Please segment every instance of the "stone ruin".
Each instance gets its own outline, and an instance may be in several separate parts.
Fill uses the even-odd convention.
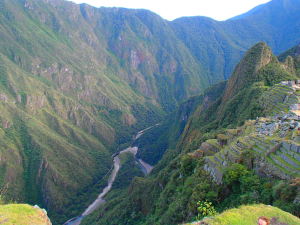
[[[292,88],[295,90],[300,90],[300,80],[292,80],[288,81],[281,81],[280,84],[291,87]]]
[[[291,112],[295,113],[299,118],[300,114],[300,103],[296,103],[298,104],[294,104],[290,106],[290,108]]]
[[[280,84],[283,85],[290,87],[295,91],[300,90],[300,80],[292,80],[288,81],[281,81]],[[300,114],[300,103],[296,103],[298,104],[294,104],[290,106],[290,111],[297,115],[299,118]]]

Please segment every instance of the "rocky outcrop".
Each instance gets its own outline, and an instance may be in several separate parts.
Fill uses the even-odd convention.
[[[125,125],[131,126],[135,124],[136,122],[136,120],[134,116],[130,114],[125,113],[124,115],[123,113],[122,120]]]
[[[2,122],[2,126],[4,129],[8,129],[9,128],[12,126],[11,122],[7,120],[3,120]]]
[[[8,98],[6,94],[1,93],[0,96],[0,101],[2,101],[6,103],[8,102]]]

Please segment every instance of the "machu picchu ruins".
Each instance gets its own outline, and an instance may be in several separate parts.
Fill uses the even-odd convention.
[[[289,179],[300,172],[300,101],[299,96],[300,84],[300,80],[295,81],[284,81],[279,84],[275,85],[262,96],[261,104],[270,109],[268,117],[260,117],[255,120],[246,121],[242,127],[238,127],[235,131],[229,128],[224,134],[218,135],[216,139],[207,140],[204,145],[203,143],[197,151],[203,151],[203,154],[206,156],[204,169],[212,176],[217,183],[221,183],[224,171],[229,164],[238,162],[246,152],[257,155],[252,163],[255,170],[264,176],[275,177],[282,179]],[[227,137],[225,145],[224,143],[224,137]],[[223,140],[218,140],[220,138]]]
[[[290,81],[282,81],[280,84],[290,87],[294,92],[296,92],[300,90],[300,80],[294,80]],[[296,104],[292,104],[290,107],[291,112],[295,113],[298,116],[300,116],[300,103],[294,103]],[[299,97],[299,93],[298,92],[297,97]]]
[[[288,81],[281,81],[280,84],[288,86],[294,88],[296,90],[300,90],[300,80],[292,80]]]

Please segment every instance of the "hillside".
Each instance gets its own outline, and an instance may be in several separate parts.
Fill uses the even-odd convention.
[[[252,225],[257,223],[259,217],[264,216],[270,219],[272,224],[292,224],[296,225],[300,224],[300,219],[275,207],[263,205],[261,203],[260,205],[256,205],[242,206],[236,209],[231,209],[226,211],[221,214],[214,217],[210,219],[205,219],[201,221],[211,225]],[[189,225],[194,224],[194,225],[201,224],[199,221],[199,223],[195,222],[195,223],[187,224],[185,225]]]
[[[263,116],[270,115],[275,108],[265,105],[275,101],[264,97],[266,92],[273,86],[281,81],[295,79],[299,76],[295,71],[295,65],[287,62],[280,62],[265,43],[258,43],[249,50],[241,61],[237,66],[232,76],[228,81],[223,95],[204,113],[200,104],[192,117],[191,115],[190,121],[184,135],[185,140],[191,139],[194,140],[201,140],[200,136],[202,136],[203,132],[209,132],[214,129],[218,129],[227,127],[234,128],[239,125],[243,124],[246,119],[254,119],[258,116]],[[182,140],[186,144],[198,145],[198,143],[192,143]],[[278,98],[277,101],[284,101],[284,99]],[[272,104],[278,104],[278,102]]]
[[[198,101],[190,100],[196,107],[185,102],[176,114],[183,115],[184,120],[177,120],[177,128],[174,122],[172,128],[161,134],[167,137],[179,131],[179,137],[175,143],[169,143],[166,152],[153,171],[149,178],[136,178],[124,193],[108,202],[96,212],[84,220],[82,224],[162,224],[176,224],[193,220],[197,215],[197,202],[209,201],[218,212],[244,204],[261,203],[278,207],[295,215],[300,215],[299,208],[299,174],[300,170],[299,157],[299,118],[291,112],[291,107],[299,102],[299,90],[282,81],[289,79],[296,79],[300,75],[295,72],[295,64],[287,64],[288,61],[280,62],[265,43],[258,43],[247,52],[224,87],[214,93],[209,89],[204,96],[198,97]],[[184,129],[179,125],[184,122]]]
[[[249,12],[225,21],[216,21],[212,19],[204,17],[187,17],[174,20],[171,24],[179,38],[183,41],[193,54],[202,64],[204,69],[209,75],[211,82],[219,81],[228,78],[232,73],[236,65],[240,60],[245,52],[256,43],[262,41],[266,42],[273,50],[275,54],[279,54],[300,43],[299,36],[299,18],[300,2],[297,0],[274,0],[259,6]]]
[[[28,0],[24,1],[16,0],[10,1],[2,0],[2,34],[4,38],[1,45],[1,52],[28,71],[49,80],[66,93],[93,104],[98,102],[105,106],[111,106],[125,107],[124,103],[136,95],[148,98],[148,102],[154,104],[160,103],[165,109],[172,109],[178,101],[198,93],[208,85],[207,79],[202,72],[201,65],[195,61],[188,50],[176,37],[168,23],[155,14],[145,10],[133,10],[118,8],[103,8],[99,9],[86,5],[78,5],[63,0],[47,1]],[[95,84],[91,90],[87,91],[91,84]],[[68,76],[63,76],[66,71]]]
[[[158,146],[154,149],[164,146],[164,150],[168,148],[168,144],[171,143],[170,148],[178,148],[178,139],[181,148],[186,149],[193,149],[200,145],[203,140],[203,136],[209,137],[211,131],[228,127],[233,128],[244,123],[248,119],[254,119],[258,116],[270,115],[275,108],[280,108],[279,102],[285,100],[281,95],[276,98],[270,99],[270,97],[274,92],[283,95],[280,89],[273,86],[283,80],[297,79],[298,74],[295,69],[298,65],[295,56],[289,60],[284,60],[281,63],[265,43],[258,43],[245,53],[245,56],[237,66],[231,77],[227,82],[223,82],[208,89],[201,96],[192,98],[188,101],[180,106],[175,117],[173,114],[170,118],[171,122],[162,124],[163,133],[159,133],[159,128],[153,131],[154,135],[149,132],[151,136],[159,135],[163,137],[165,141],[169,139],[164,136],[170,137],[175,133],[175,138],[163,144],[155,142]],[[153,154],[153,148],[145,143],[144,138],[148,140],[147,134],[139,140],[142,149],[140,153],[143,159],[142,153],[148,151]],[[286,90],[286,95],[289,95],[289,89],[284,87],[281,89]],[[289,101],[285,105],[285,109],[288,108]],[[145,156],[144,160],[148,160]],[[165,128],[166,125],[169,129]]]
[[[16,225],[14,224],[23,225],[33,224],[36,225],[52,225],[51,221],[47,218],[47,213],[42,210],[42,209],[23,204],[11,204],[7,205],[0,205],[0,223],[4,225]]]
[[[202,95],[193,97],[186,101],[181,104],[177,109],[177,110],[167,117],[164,122],[153,128],[149,130],[134,143],[136,145],[140,148],[137,156],[152,165],[155,165],[163,156],[166,149],[174,149],[188,122],[190,118],[198,107],[199,105],[204,110],[210,107],[219,97],[223,93],[226,86],[226,82],[221,82],[211,87],[204,91]]]
[[[158,103],[143,96],[136,91],[126,82],[112,71],[108,71],[103,65],[102,57],[103,49],[94,49],[77,36],[72,38],[67,36],[67,29],[72,30],[71,24],[61,25],[65,30],[60,33],[51,26],[52,16],[56,14],[56,19],[64,23],[68,21],[64,16],[72,16],[72,11],[64,14],[56,11],[55,6],[43,1],[0,1],[1,16],[0,25],[1,38],[0,45],[0,105],[1,113],[0,140],[1,144],[0,151],[0,186],[7,190],[4,197],[8,201],[16,201],[42,205],[47,209],[53,221],[66,221],[70,214],[75,214],[83,209],[92,198],[85,193],[95,192],[106,183],[98,183],[111,167],[111,154],[116,151],[118,146],[131,140],[131,136],[139,129],[143,128],[159,120],[164,113]],[[52,1],[62,5],[61,9],[75,10],[84,22],[79,6],[63,1]],[[82,33],[91,33],[91,31],[82,31]],[[144,120],[145,115],[149,120]],[[82,25],[83,30],[87,27]]]

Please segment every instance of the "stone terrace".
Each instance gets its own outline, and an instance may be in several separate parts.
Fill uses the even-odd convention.
[[[299,108],[299,96],[297,87],[299,86],[300,81],[290,82],[282,83],[274,86],[266,94],[265,98],[270,100],[265,102],[265,106],[272,110],[272,117],[264,118],[259,118],[250,125],[243,127],[246,129],[252,127],[250,132],[239,135],[234,138],[226,145],[220,148],[218,152],[210,156],[205,157],[205,164],[204,168],[213,178],[217,183],[221,183],[224,170],[228,165],[239,161],[243,152],[247,150],[256,155],[255,169],[258,171],[263,171],[265,175],[273,177],[278,177],[282,179],[288,179],[300,175],[300,115],[294,113],[297,105]]]

